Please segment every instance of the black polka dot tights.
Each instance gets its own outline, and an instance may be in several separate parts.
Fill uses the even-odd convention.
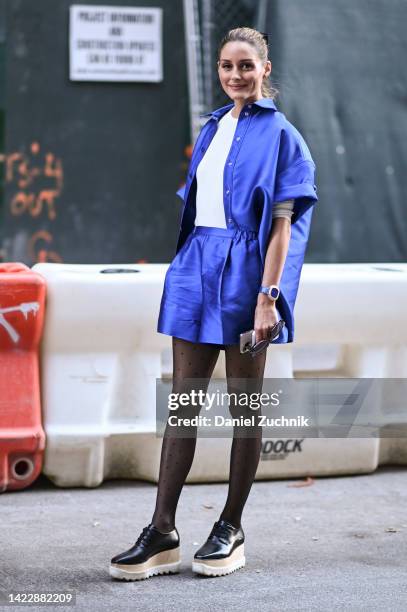
[[[155,510],[152,519],[153,524],[161,531],[168,532],[174,528],[176,510],[181,491],[192,464],[195,452],[197,427],[187,426],[188,437],[182,437],[182,430],[180,426],[172,427],[167,423],[163,439]],[[239,426],[235,427],[231,449],[228,494],[226,502],[219,518],[227,520],[237,527],[241,522],[242,513],[257,471],[261,451],[262,429],[257,424],[243,428]],[[191,379],[199,378],[199,386],[194,384],[193,389],[202,389],[206,391],[221,349],[215,344],[193,343],[173,336],[172,340],[173,354],[173,393],[187,392],[191,390]],[[266,352],[255,357],[240,353],[238,345],[225,345],[226,373],[228,392],[260,393],[262,389]],[[247,416],[253,413],[249,408],[233,404],[232,397],[228,408],[232,417]],[[200,414],[201,406],[190,405],[176,409],[177,415],[189,417]]]

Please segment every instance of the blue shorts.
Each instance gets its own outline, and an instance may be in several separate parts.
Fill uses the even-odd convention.
[[[259,289],[261,285],[263,272],[257,232],[252,230],[196,226],[172,261],[166,273],[157,327],[158,332],[195,342],[217,344],[221,349],[226,345],[234,345],[240,343],[240,334],[253,328]],[[282,333],[287,333],[284,327]]]

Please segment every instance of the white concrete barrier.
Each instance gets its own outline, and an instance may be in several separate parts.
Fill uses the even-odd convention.
[[[155,435],[156,378],[172,374],[171,337],[155,332],[167,264],[128,264],[88,265],[40,263],[32,267],[47,279],[47,306],[41,353],[41,371],[43,424],[47,439],[43,472],[58,486],[97,486],[109,478],[135,478],[157,482],[162,439]],[[265,378],[281,378],[322,376],[371,377],[407,377],[407,264],[304,264],[295,315],[295,342],[287,345],[274,345],[268,349]],[[386,450],[377,438],[331,438],[322,440],[309,438],[301,442],[301,452],[287,452],[283,439],[274,445],[282,450],[272,456],[265,451],[269,440],[263,439],[263,452],[256,478],[261,479],[373,472],[381,459],[394,461],[395,451]],[[228,481],[230,440],[223,438],[199,438],[194,461],[186,482]],[[224,352],[222,350],[213,377],[222,378],[225,374]],[[400,439],[400,457],[406,459],[404,439]],[[378,297],[379,288],[385,297]]]
[[[359,377],[407,377],[407,264],[386,264],[304,264],[296,305],[296,334],[294,346],[307,351],[309,356],[313,347],[316,352],[333,344],[338,350],[337,363],[334,367],[340,376]]]

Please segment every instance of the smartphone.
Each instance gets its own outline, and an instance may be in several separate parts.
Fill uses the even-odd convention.
[[[251,348],[255,345],[256,340],[255,333],[255,329],[249,331],[241,333],[240,336],[240,353],[244,353],[249,352]],[[272,331],[270,342],[274,340],[280,335],[281,331],[285,324],[284,320],[280,319],[274,326],[271,331]]]
[[[244,353],[249,352],[250,348],[255,345],[255,331],[254,329],[249,331],[241,333],[240,336],[240,353]]]

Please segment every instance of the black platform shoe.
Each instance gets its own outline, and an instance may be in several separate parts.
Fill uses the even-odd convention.
[[[139,580],[160,574],[175,573],[179,572],[180,562],[180,541],[179,534],[176,528],[168,533],[162,533],[151,523],[146,527],[144,527],[140,535],[134,545],[128,550],[115,556],[111,560],[111,564],[109,570],[110,575],[114,578],[126,580]]]
[[[192,570],[197,573],[209,576],[220,576],[225,575],[245,566],[244,545],[245,536],[242,527],[236,527],[227,521],[223,519],[216,521],[208,538],[205,544],[195,553],[192,565]]]

